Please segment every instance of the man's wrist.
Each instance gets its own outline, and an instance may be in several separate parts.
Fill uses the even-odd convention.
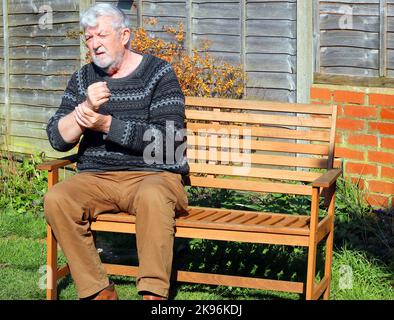
[[[103,130],[105,134],[108,134],[109,131],[111,126],[112,120],[112,116],[110,115],[106,115],[105,117],[105,121],[104,130]]]
[[[86,127],[80,124],[76,119],[76,112],[77,111],[73,110],[72,115],[74,119],[74,120],[80,129],[82,134],[83,132],[84,134],[85,128],[86,130]],[[82,104],[81,102],[80,106]]]

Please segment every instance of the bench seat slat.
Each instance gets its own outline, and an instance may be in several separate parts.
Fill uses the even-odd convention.
[[[250,220],[243,223],[245,225],[257,225],[265,221],[266,220],[270,219],[273,216],[269,214],[264,215],[262,218],[260,214],[258,216]]]
[[[218,215],[215,217],[216,218],[210,221],[214,222],[219,223],[227,221],[230,219],[232,219],[234,216],[231,211],[218,211]],[[184,217],[188,220],[191,220],[186,217]],[[205,218],[204,220],[206,221]]]
[[[242,225],[255,218],[258,217],[258,214],[251,214],[253,213],[245,215],[244,215],[236,220],[232,222],[236,222]]]
[[[299,221],[299,218],[297,217],[290,216],[288,217],[287,217],[275,224],[276,226],[291,227],[295,222]]]
[[[122,223],[135,223],[135,215],[130,214],[121,212],[122,213],[112,213],[106,214],[108,213],[98,215],[95,219],[97,221],[117,222]]]
[[[258,225],[261,226],[259,225],[266,226],[273,226],[278,222],[284,219],[284,217],[276,215],[271,215],[273,216],[269,219],[259,223]]]
[[[230,217],[229,215],[224,222],[225,223],[230,223],[234,224],[238,222],[236,221],[245,217],[245,215],[244,213],[240,213],[235,211],[235,212],[232,213]]]
[[[228,215],[230,213],[222,212],[217,212],[216,210],[216,212],[208,217],[204,218],[204,221],[211,222],[215,222],[224,217]]]
[[[201,213],[205,210],[204,209],[196,208],[190,208],[189,206],[188,216],[191,217]]]
[[[291,227],[296,228],[305,228],[309,227],[310,219],[309,217],[305,217],[304,219],[301,219],[295,222]]]
[[[213,215],[218,212],[215,210],[210,209],[208,210],[204,210],[200,213],[197,214],[193,216],[193,220],[194,220],[198,221],[202,219],[207,218]]]

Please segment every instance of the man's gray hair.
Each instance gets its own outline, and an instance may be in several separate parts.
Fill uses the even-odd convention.
[[[112,24],[114,30],[118,30],[121,28],[130,28],[130,24],[129,20],[122,10],[111,4],[105,3],[98,3],[91,7],[81,14],[80,21],[81,26],[84,30],[88,27],[95,27],[97,24],[97,18],[101,16],[110,16],[114,17]]]

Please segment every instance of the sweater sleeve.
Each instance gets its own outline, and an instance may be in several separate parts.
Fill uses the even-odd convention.
[[[116,143],[137,153],[144,153],[144,161],[150,160],[146,158],[165,161],[174,161],[178,163],[182,161],[182,153],[178,147],[185,143],[186,136],[184,128],[185,114],[185,99],[175,73],[170,66],[168,72],[164,74],[157,84],[154,90],[149,111],[149,119],[147,122],[139,121],[127,121],[118,119],[113,117],[111,125],[106,140]]]
[[[49,119],[46,130],[51,145],[55,150],[64,152],[70,150],[78,144],[78,141],[74,143],[68,143],[64,140],[59,131],[58,126],[59,120],[63,117],[67,115],[72,112],[77,105],[82,102],[79,97],[77,87],[77,79],[76,81],[77,72],[75,72],[70,79],[62,97],[61,103],[59,107],[53,116]]]

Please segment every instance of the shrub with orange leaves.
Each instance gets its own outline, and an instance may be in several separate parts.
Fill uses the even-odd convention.
[[[184,46],[185,42],[183,23],[180,23],[177,28],[171,27],[164,27],[164,31],[172,36],[174,40],[170,41],[166,41],[161,38],[151,36],[145,28],[141,27],[133,30],[132,34],[131,49],[140,53],[149,53],[165,60],[171,64],[179,80],[182,89],[185,95],[190,96],[212,97],[233,98],[242,98],[244,93],[244,87],[245,77],[242,66],[234,66],[226,62],[220,62],[215,59],[207,52],[208,46],[206,43],[202,49],[203,53],[194,48],[191,53],[188,53]],[[150,18],[145,24],[156,24],[158,20]]]

